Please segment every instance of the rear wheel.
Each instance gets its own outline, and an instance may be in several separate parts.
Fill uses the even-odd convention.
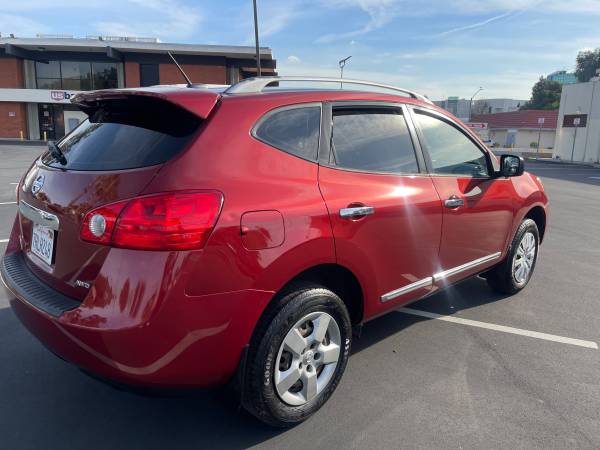
[[[486,275],[488,283],[492,288],[502,293],[513,294],[519,291],[525,287],[529,281],[533,273],[537,258],[539,246],[539,233],[536,223],[530,219],[525,219],[519,227],[512,242],[506,259],[500,264],[493,269]]]
[[[325,288],[305,285],[284,296],[271,311],[267,313],[257,328],[257,333],[248,355],[244,402],[245,408],[261,420],[272,426],[288,427],[303,421],[316,412],[332,395],[345,369],[351,344],[351,328],[350,319],[345,305],[336,294]]]

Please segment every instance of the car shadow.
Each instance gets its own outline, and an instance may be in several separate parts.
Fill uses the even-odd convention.
[[[401,305],[410,308],[443,315],[451,315],[460,311],[503,300],[509,297],[492,290],[482,278],[473,277],[449,287],[433,295],[407,305]],[[388,337],[401,331],[418,322],[432,320],[427,318],[404,313],[400,311],[392,311],[382,316],[366,323],[361,331],[360,338],[354,340],[352,353],[357,353],[364,350]]]
[[[237,397],[228,389],[205,390],[174,397],[147,397],[115,389],[82,374],[79,370],[51,354],[25,330],[9,308],[1,308],[0,313],[1,342],[0,356],[0,431],[4,448],[80,448],[91,445],[97,448],[176,448],[197,445],[207,448],[246,448],[274,438],[285,431],[269,428],[239,408]],[[433,296],[412,304],[411,308],[446,314],[492,302],[504,298],[493,293],[481,279],[470,279]],[[361,338],[355,340],[353,353],[365,351],[385,338],[425,319],[398,312],[392,312],[364,325]]]

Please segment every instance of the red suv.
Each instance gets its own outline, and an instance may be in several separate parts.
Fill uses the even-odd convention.
[[[118,383],[154,387],[205,387],[237,379],[244,407],[270,425],[288,426],[306,419],[324,404],[339,384],[350,353],[353,327],[475,274],[482,274],[493,289],[512,295],[529,283],[546,226],[547,197],[538,178],[523,171],[523,159],[506,154],[498,160],[466,126],[419,94],[387,86],[393,93],[345,90],[268,88],[268,84],[300,80],[276,77],[249,79],[221,91],[204,87],[162,87],[82,93],[73,100],[90,117],[32,164],[18,186],[18,212],[1,266],[2,277],[11,294],[12,307],[23,324],[53,352],[89,372]],[[344,84],[374,84],[344,80]]]

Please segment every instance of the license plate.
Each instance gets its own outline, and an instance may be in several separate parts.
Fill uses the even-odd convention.
[[[52,261],[54,245],[54,231],[50,228],[34,223],[32,233],[31,252],[37,256],[49,265],[51,265]]]

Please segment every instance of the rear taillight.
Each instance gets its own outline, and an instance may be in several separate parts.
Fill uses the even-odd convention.
[[[179,192],[149,195],[103,206],[88,212],[84,218],[80,234],[82,240],[90,242],[124,248],[147,250],[190,250],[202,248],[215,225],[221,209],[223,197],[220,192],[204,192]]]

